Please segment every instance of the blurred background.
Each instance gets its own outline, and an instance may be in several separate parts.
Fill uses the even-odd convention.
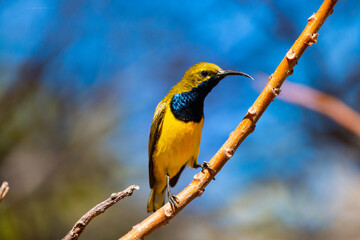
[[[306,25],[308,17],[320,7],[322,0],[188,1],[116,1],[106,0],[76,1],[15,0],[0,2],[0,182],[7,180],[10,186],[9,194],[0,203],[0,240],[61,239],[85,212],[114,192],[120,191],[134,183],[142,188],[93,220],[79,239],[116,239],[129,231],[131,227],[146,217],[146,203],[149,195],[147,146],[150,126],[156,105],[182,77],[187,68],[201,61],[216,63],[222,68],[244,71],[256,79],[252,82],[245,78],[227,77],[211,92],[205,102],[205,123],[203,131],[199,161],[208,161],[217,151],[244,116],[271,74]],[[360,239],[360,136],[319,112],[277,98],[269,107],[258,123],[255,132],[248,137],[201,197],[196,199],[167,225],[154,232],[148,239],[328,239]],[[338,2],[333,13],[319,32],[318,42],[306,51],[288,80],[315,89],[339,99],[355,111],[360,112],[360,2],[356,0],[344,0]],[[197,170],[186,168],[173,192],[177,193],[189,184]],[[286,96],[288,82],[280,95]]]

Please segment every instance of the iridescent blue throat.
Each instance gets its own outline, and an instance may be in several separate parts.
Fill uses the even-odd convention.
[[[203,117],[204,99],[208,94],[219,82],[222,79],[213,77],[208,80],[204,82],[193,88],[188,92],[179,93],[174,95],[170,103],[170,107],[172,112],[176,119],[186,122],[192,121],[195,122],[200,122]]]

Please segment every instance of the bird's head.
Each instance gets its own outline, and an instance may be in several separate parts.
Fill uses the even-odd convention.
[[[231,70],[223,70],[217,65],[210,63],[201,62],[189,68],[184,75],[182,80],[172,88],[164,99],[164,100],[169,102],[172,112],[177,119],[187,122],[189,121],[200,122],[203,116],[203,111],[204,99],[213,88],[225,77],[229,75],[239,75],[248,77],[252,79],[252,77],[242,72]]]
[[[182,80],[177,84],[177,88],[183,91],[189,91],[194,88],[201,86],[205,86],[209,88],[209,92],[215,86],[225,77],[229,75],[238,75],[245,76],[249,78],[254,79],[249,75],[242,72],[231,70],[222,70],[218,65],[211,63],[201,62],[194,65],[187,70],[184,75]]]

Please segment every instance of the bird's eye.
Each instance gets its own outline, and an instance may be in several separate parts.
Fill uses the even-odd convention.
[[[202,71],[201,72],[201,76],[203,77],[207,77],[209,75],[208,71],[204,70]]]

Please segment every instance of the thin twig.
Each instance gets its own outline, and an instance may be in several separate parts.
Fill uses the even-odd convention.
[[[93,218],[105,212],[105,210],[124,198],[124,197],[131,196],[134,190],[138,190],[141,188],[140,187],[136,185],[132,185],[128,187],[128,188],[121,192],[116,193],[112,193],[110,197],[104,201],[98,204],[89,211],[78,220],[70,231],[62,240],[74,240],[78,239],[80,235]]]
[[[311,88],[302,84],[295,83],[288,81],[286,85],[283,87],[284,93],[279,96],[282,100],[303,106],[310,109],[322,114],[328,117],[333,120],[341,126],[347,129],[355,134],[360,137],[360,114],[348,106],[343,102],[339,99],[330,95],[317,90]]]
[[[8,182],[4,181],[1,186],[0,189],[0,201],[5,197],[9,190],[9,186]]]
[[[287,76],[291,74],[295,65],[302,54],[308,46],[316,42],[318,31],[326,19],[332,12],[337,0],[325,0],[316,14],[313,14],[308,20],[307,26],[283,59],[280,64],[270,78],[264,89],[253,105],[249,109],[243,120],[235,130],[231,133],[229,138],[214,156],[209,163],[215,173],[207,171],[201,172],[195,175],[193,181],[182,191],[177,195],[179,202],[176,209],[172,210],[170,204],[168,203],[140,223],[133,227],[132,230],[122,237],[121,240],[130,239],[142,239],[161,226],[167,223],[188,204],[195,198],[199,196],[203,193],[204,189],[221,169],[227,161],[231,158],[238,147],[248,135],[254,131],[255,125],[273,99],[279,94],[281,85],[285,80]]]

